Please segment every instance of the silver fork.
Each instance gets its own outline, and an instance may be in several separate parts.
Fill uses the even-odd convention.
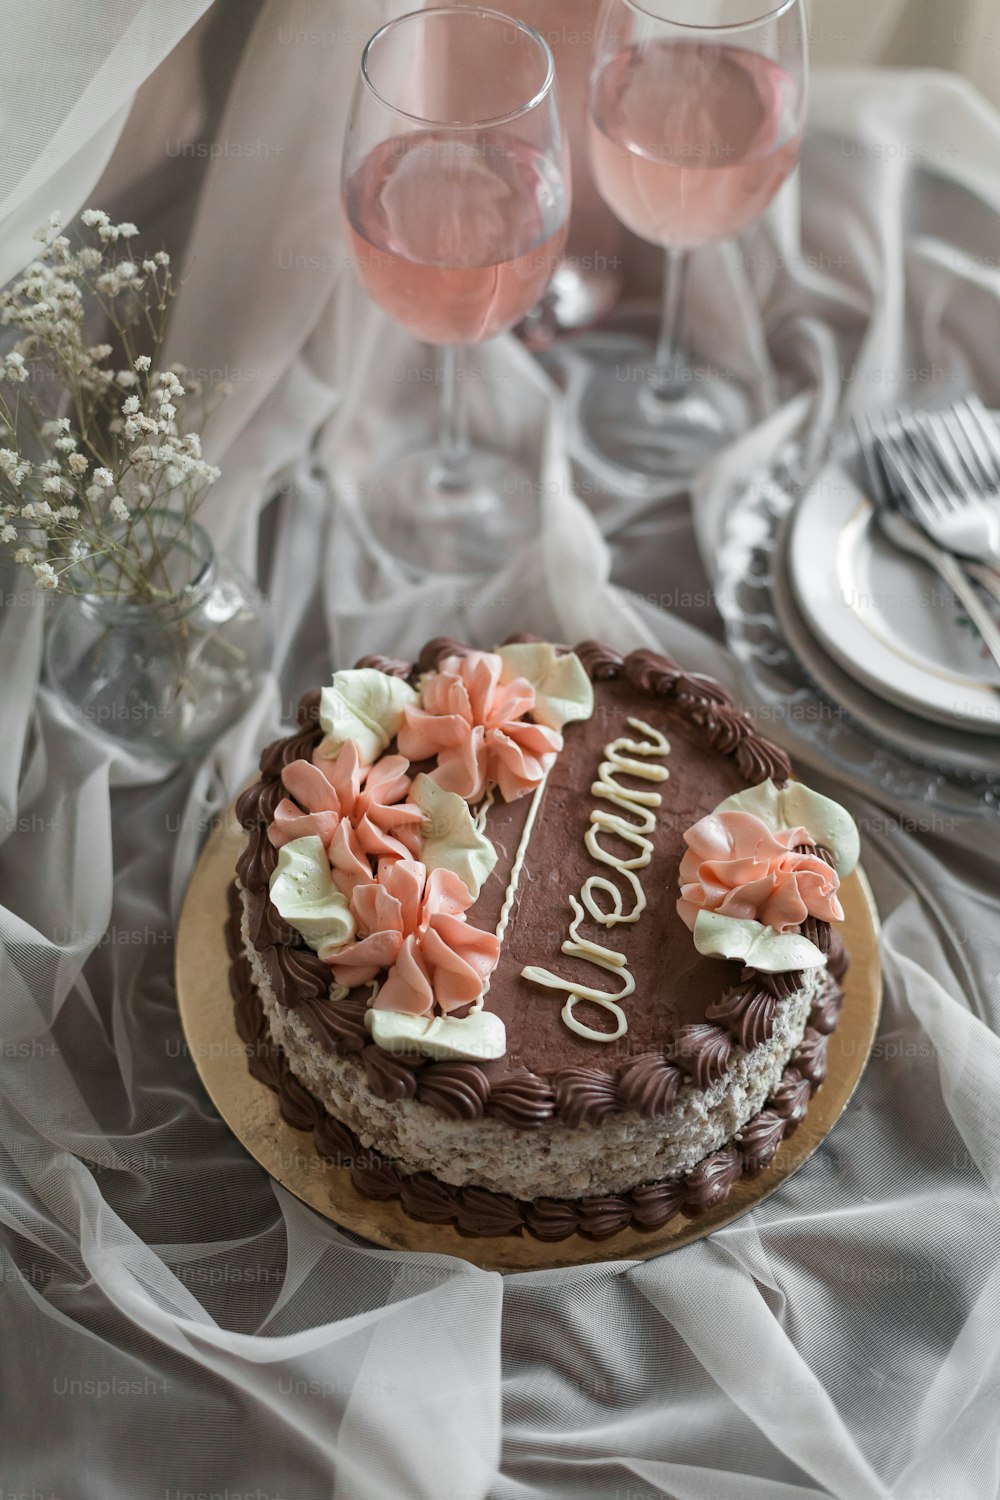
[[[917,482],[910,497],[932,539],[951,551],[976,561],[1000,563],[1000,434],[979,399],[971,397],[946,411],[897,414],[896,433],[911,443]]]
[[[915,524],[899,501],[911,489],[912,475],[906,455],[894,441],[887,441],[869,417],[867,435],[860,419],[854,420],[862,455],[868,474],[876,521],[882,531],[895,546],[921,559],[935,569],[966,610],[995,662],[1000,666],[1000,630],[969,577],[973,565],[961,563],[954,555],[931,539],[923,528]]]
[[[974,397],[943,413],[897,413],[895,421],[867,419],[872,438],[861,442],[867,461],[869,444],[882,460],[894,500],[937,546],[962,559],[969,574],[996,599],[1000,600],[1000,439],[988,413]]]

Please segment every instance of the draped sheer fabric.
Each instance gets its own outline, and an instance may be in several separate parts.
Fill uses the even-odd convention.
[[[659,646],[737,686],[712,610],[712,562],[726,515],[758,471],[792,443],[804,466],[818,463],[835,420],[856,407],[971,383],[998,404],[1000,124],[969,87],[940,75],[818,74],[802,175],[745,242],[697,257],[691,322],[705,357],[725,358],[760,394],[750,433],[700,479],[691,521],[681,496],[643,507],[606,493],[573,494],[555,385],[512,340],[478,353],[468,381],[476,425],[536,465],[537,533],[488,583],[408,577],[367,543],[358,481],[376,457],[428,421],[435,396],[422,351],[365,304],[345,265],[336,212],[337,143],[360,42],[386,9],[370,3],[76,3],[5,18],[2,271],[24,261],[31,227],[53,208],[119,201],[183,260],[186,277],[171,335],[174,356],[227,375],[235,387],[212,439],[226,473],[207,509],[215,539],[260,573],[277,611],[276,663],[253,709],[198,767],[151,784],[139,766],[72,724],[41,681],[42,607],[16,575],[5,575],[0,640],[5,754],[0,759],[0,1197],[3,1311],[3,1489],[80,1500],[184,1496],[454,1500],[654,1500],[984,1500],[1000,1488],[999,958],[996,825],[960,824],[923,808],[882,806],[809,766],[812,780],[852,805],[883,918],[887,990],[881,1035],[860,1091],[826,1145],[772,1200],[709,1240],[662,1259],[500,1278],[448,1257],[393,1254],[365,1246],[280,1191],[246,1156],[206,1101],[180,1032],[172,984],[173,934],[182,894],[202,841],[301,692],[366,650],[406,653],[442,631],[489,643],[515,629]],[[112,155],[133,92],[170,52],[141,93]]]

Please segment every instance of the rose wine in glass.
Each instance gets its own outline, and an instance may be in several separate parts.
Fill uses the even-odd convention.
[[[347,183],[345,196],[351,251],[361,277],[371,295],[387,313],[426,342],[443,345],[475,343],[509,329],[540,297],[562,252],[566,231],[562,183],[547,158],[513,135],[457,137],[450,133],[426,131],[388,140],[374,149]]]
[[[727,438],[727,420],[705,382],[682,359],[680,344],[686,275],[691,251],[739,234],[758,219],[798,162],[803,134],[806,84],[805,34],[801,0],[787,0],[762,16],[752,0],[604,0],[590,91],[588,141],[592,170],[600,193],[622,222],[637,235],[664,248],[666,256],[661,327],[655,355],[609,370],[597,367],[581,396],[577,426],[592,459],[635,490],[653,492],[666,479],[688,474]]]
[[[551,51],[529,26],[492,10],[454,4],[404,15],[382,27],[366,45],[345,140],[342,191],[350,252],[368,294],[397,322],[442,351],[442,417],[439,441],[403,456],[372,477],[365,502],[369,526],[382,547],[419,569],[472,574],[490,571],[528,530],[527,512],[535,487],[513,457],[469,445],[463,418],[458,351],[510,329],[538,302],[563,252],[570,198],[568,159],[562,136]]]

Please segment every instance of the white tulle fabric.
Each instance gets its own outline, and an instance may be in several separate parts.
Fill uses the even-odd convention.
[[[470,384],[477,423],[537,464],[537,536],[487,584],[405,578],[366,544],[355,480],[377,455],[426,421],[435,392],[417,378],[425,356],[367,306],[346,270],[335,210],[338,135],[361,40],[386,11],[370,1],[270,0],[213,7],[139,96],[119,148],[111,151],[132,91],[207,8],[199,2],[39,5],[6,22],[5,70],[37,49],[36,86],[4,97],[4,268],[27,252],[26,229],[54,207],[113,200],[162,234],[187,267],[173,332],[174,354],[234,381],[214,452],[226,469],[208,515],[217,540],[261,572],[278,614],[275,672],[254,709],[195,771],[150,785],[137,766],[71,726],[40,681],[43,610],[8,579],[0,619],[4,752],[0,760],[0,1212],[3,1218],[3,1491],[102,1500],[206,1494],[293,1500],[580,1500],[814,1500],[984,1500],[1000,1487],[1000,1232],[1000,993],[996,832],[908,808],[882,808],[812,773],[821,788],[847,796],[864,829],[864,859],[883,913],[887,991],[881,1037],[859,1093],[823,1150],[767,1204],[711,1239],[664,1259],[502,1278],[449,1258],[368,1249],[282,1192],[248,1159],[206,1102],[179,1029],[172,984],[173,930],[186,881],[205,835],[303,689],[368,649],[406,653],[441,631],[489,644],[514,629],[663,647],[732,682],[732,664],[712,636],[711,559],[726,513],[758,466],[794,438],[813,462],[839,413],[914,393],[908,371],[937,386],[969,380],[998,402],[1000,124],[966,86],[937,75],[818,75],[802,176],[747,244],[699,257],[692,320],[704,351],[725,351],[763,393],[753,432],[700,481],[694,530],[678,498],[641,509],[603,493],[574,498],[554,387],[512,341],[481,352]],[[79,66],[63,75],[37,69],[66,52],[72,23]],[[220,151],[185,154],[182,144],[208,140]]]

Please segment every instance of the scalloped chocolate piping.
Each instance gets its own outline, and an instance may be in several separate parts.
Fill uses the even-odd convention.
[[[361,1195],[384,1201],[398,1198],[405,1212],[418,1221],[454,1225],[462,1233],[475,1237],[494,1237],[526,1231],[542,1241],[557,1242],[577,1233],[599,1241],[632,1225],[641,1230],[658,1229],[679,1213],[694,1219],[723,1202],[738,1179],[769,1166],[783,1138],[796,1129],[816,1088],[803,1073],[803,1054],[816,1048],[808,1033],[772,1097],[727,1146],[708,1155],[684,1176],[645,1184],[621,1194],[577,1199],[540,1198],[531,1202],[476,1186],[455,1187],[426,1172],[405,1175],[396,1161],[362,1145],[352,1131],[329,1113],[292,1073],[281,1047],[273,1042],[247,958],[238,950],[229,971],[238,1030],[246,1045],[250,1072],[276,1093],[282,1115],[295,1129],[312,1130],[315,1148],[322,1157],[350,1170],[352,1183]],[[225,932],[232,951],[239,944],[239,911],[231,906]]]
[[[615,1109],[636,1110],[643,1118],[655,1118],[668,1108],[687,1075],[703,1088],[723,1075],[731,1054],[730,1036],[743,1047],[750,1031],[767,1041],[774,1012],[747,992],[745,1002],[706,1016],[706,1026],[692,1028],[670,1055],[652,1053],[624,1064],[616,1075],[599,1069],[569,1068],[549,1080],[524,1070],[511,1076],[477,1070],[480,1078],[455,1074],[453,1063],[429,1062],[419,1069],[416,1097],[451,1119],[475,1118],[472,1109],[521,1128],[533,1128],[555,1117],[584,1125]],[[783,785],[791,774],[786,754],[760,736],[752,720],[737,707],[728,692],[713,679],[685,672],[667,656],[643,649],[624,656],[602,642],[587,640],[573,648],[593,681],[625,676],[638,690],[667,699],[703,734],[710,749],[733,756],[742,775],[751,783],[770,777]],[[249,927],[254,946],[261,952],[306,951],[294,931],[274,914],[266,890],[275,857],[265,830],[282,795],[281,771],[293,759],[310,756],[323,733],[318,724],[319,691],[312,690],[299,701],[297,732],[265,748],[260,759],[261,778],[237,802],[237,816],[250,835],[236,871],[247,892]],[[368,1038],[362,1040],[353,996],[306,1018],[317,1040],[337,1051],[360,1051]],[[416,663],[379,655],[364,656],[357,664],[415,680],[447,655],[465,655],[472,647],[441,636],[427,643]],[[743,976],[756,993],[764,986],[780,1001],[801,986],[801,975],[764,976],[746,970]],[[373,1066],[367,1070],[372,1091],[384,1098],[398,1098],[399,1079],[393,1071]],[[275,991],[280,1003],[298,1005],[295,987],[278,957]],[[334,1017],[341,1006],[347,1011],[340,1031]],[[533,635],[512,635],[508,642],[538,640]],[[609,1080],[597,1085],[594,1074]],[[756,1007],[754,1022],[746,1014]],[[455,1081],[464,1076],[467,1088]]]

